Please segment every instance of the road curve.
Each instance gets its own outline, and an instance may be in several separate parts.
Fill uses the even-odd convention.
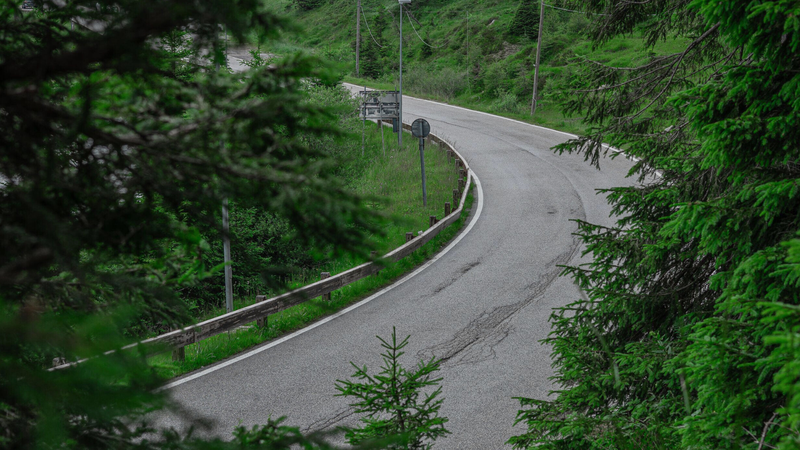
[[[214,433],[227,436],[234,426],[264,423],[267,417],[288,416],[287,423],[308,431],[357,424],[346,398],[335,397],[334,381],[352,375],[351,361],[377,372],[380,362],[377,335],[388,336],[395,325],[400,336],[411,335],[404,362],[407,366],[432,356],[444,359],[442,369],[444,402],[441,414],[449,418],[448,428],[453,434],[436,442],[437,449],[502,449],[507,438],[524,430],[512,427],[519,404],[512,396],[546,399],[551,388],[550,348],[539,343],[549,332],[548,318],[552,309],[578,299],[580,292],[569,278],[559,277],[558,265],[581,262],[580,244],[572,234],[577,228],[570,218],[611,225],[609,205],[596,189],[631,184],[625,176],[632,163],[623,157],[602,161],[602,170],[593,169],[578,155],[555,155],[549,148],[569,138],[566,134],[494,116],[404,96],[404,123],[420,117],[430,121],[432,132],[454,144],[483,184],[483,210],[473,229],[452,250],[404,284],[331,321],[228,366],[170,388],[173,397],[187,409],[215,421]],[[176,419],[164,416],[163,425],[182,426]]]

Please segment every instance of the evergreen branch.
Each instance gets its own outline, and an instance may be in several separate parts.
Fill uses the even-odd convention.
[[[690,44],[684,52],[683,51],[677,61],[672,64],[673,68],[669,79],[656,97],[652,99],[648,105],[641,109],[637,113],[630,117],[626,118],[626,121],[631,122],[650,108],[657,101],[658,101],[672,84],[675,75],[686,55],[698,45],[704,41],[719,28],[720,24],[718,23],[709,29],[698,38]]]

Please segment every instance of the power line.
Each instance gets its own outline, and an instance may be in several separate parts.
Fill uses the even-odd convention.
[[[379,48],[383,48],[374,37],[369,26],[366,16],[366,13],[363,11],[363,7],[361,8],[362,16],[372,39]]]
[[[407,15],[412,26],[412,28],[420,41],[424,44],[432,48],[441,48],[447,45],[448,43],[443,44],[440,46],[433,46],[424,41],[419,34],[413,24],[413,20],[409,14],[408,11],[405,11]]]

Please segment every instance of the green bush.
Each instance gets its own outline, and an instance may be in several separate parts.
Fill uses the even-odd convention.
[[[295,5],[301,10],[308,11],[317,8],[323,4],[325,0],[293,0]]]
[[[369,376],[367,366],[361,368],[351,362],[356,371],[352,377],[360,381],[337,380],[336,389],[340,391],[339,396],[356,397],[357,401],[350,405],[356,408],[356,413],[368,413],[361,420],[364,424],[364,428],[347,430],[346,435],[349,443],[354,445],[388,437],[399,436],[401,440],[384,448],[393,449],[429,449],[434,445],[425,441],[433,441],[450,433],[444,426],[448,419],[438,415],[443,399],[439,398],[442,389],[439,383],[443,378],[433,378],[433,374],[438,371],[440,362],[434,359],[419,362],[415,370],[406,370],[398,360],[405,353],[401,350],[408,344],[409,335],[398,344],[396,337],[396,331],[393,326],[391,342],[378,337],[385,352],[381,354],[383,362],[380,373]],[[423,395],[421,389],[437,386],[431,393]]]
[[[531,39],[536,39],[538,35],[539,17],[539,3],[528,0],[521,0],[510,25],[508,31],[509,36],[524,37]]]
[[[451,67],[447,67],[437,70],[431,70],[426,66],[412,66],[404,75],[404,87],[407,87],[410,91],[430,95],[447,100],[451,99],[467,88],[467,75],[466,71],[459,71]]]

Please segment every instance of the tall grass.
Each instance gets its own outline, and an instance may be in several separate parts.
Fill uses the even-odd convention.
[[[437,70],[425,65],[411,66],[408,71],[404,73],[404,87],[411,91],[443,100],[448,101],[452,100],[456,95],[464,91],[468,87],[467,74],[466,70],[458,70],[452,67],[444,67]]]

